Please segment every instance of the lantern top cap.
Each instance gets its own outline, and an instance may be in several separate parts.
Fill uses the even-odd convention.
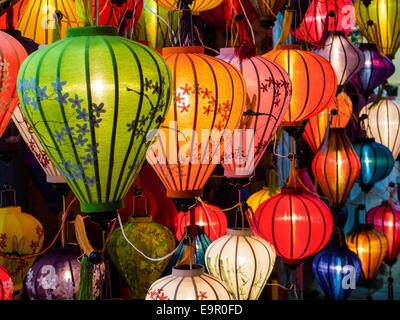
[[[197,53],[204,54],[204,47],[202,46],[177,46],[175,47],[167,47],[162,49],[162,55],[166,55],[182,53],[187,54]]]
[[[117,29],[115,26],[85,26],[87,27],[82,27],[70,28],[66,29],[66,37],[69,38],[83,36],[92,36],[103,35],[118,36]]]
[[[300,50],[302,49],[300,44],[291,44],[289,45],[280,45],[276,48],[279,50],[287,50],[291,49]]]
[[[145,216],[132,216],[128,218],[128,221],[132,223],[147,223],[152,222],[152,216],[148,215],[143,215]]]
[[[328,32],[329,36],[330,35],[345,36],[345,32],[343,31],[332,31],[334,30]]]
[[[203,274],[204,274],[204,266],[197,264],[192,264],[192,268],[190,270],[190,265],[188,264],[181,264],[183,265],[179,265],[172,268],[172,272],[173,276],[180,277],[192,277],[199,276]]]
[[[303,194],[303,190],[299,187],[293,188],[295,187],[283,187],[281,190],[281,194],[286,194],[297,195],[301,195]]]
[[[377,49],[377,48],[376,44],[372,43],[360,43],[359,48],[362,49]]]
[[[249,228],[228,228],[227,231],[226,235],[235,236],[251,236],[252,234],[252,230]]]
[[[6,207],[1,207],[0,210],[0,214],[5,213],[17,214],[22,212],[20,206],[10,206]]]

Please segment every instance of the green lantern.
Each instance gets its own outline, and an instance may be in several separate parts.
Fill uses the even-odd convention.
[[[151,261],[144,257],[139,253],[127,242],[123,236],[120,228],[116,228],[112,233],[109,239],[107,249],[110,258],[127,283],[130,289],[132,299],[144,299],[151,284],[155,281],[160,278],[171,257],[158,261]],[[129,217],[128,222],[123,225],[125,235],[139,250],[149,257],[154,258],[160,258],[166,255],[175,248],[175,238],[171,231],[166,227],[157,223],[153,222],[151,216],[138,216],[136,217]]]
[[[116,210],[123,207],[123,199],[129,188],[143,164],[150,141],[146,141],[146,134],[153,129],[158,129],[167,110],[171,97],[171,75],[168,67],[160,55],[148,47],[118,36],[115,27],[103,26],[101,27],[84,27],[67,29],[67,37],[35,52],[26,59],[19,70],[17,85],[19,99],[26,117],[52,161],[56,165],[79,200],[83,212],[90,213],[93,219],[99,222],[107,216],[116,217]]]

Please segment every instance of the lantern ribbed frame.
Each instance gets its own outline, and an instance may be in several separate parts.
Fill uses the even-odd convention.
[[[102,25],[117,26],[120,22],[120,20],[124,15],[127,10],[136,12],[135,13],[133,18],[136,23],[138,21],[141,15],[143,7],[143,0],[139,0],[129,1],[129,3],[125,2],[119,5],[112,1],[106,0],[99,0],[99,20],[98,25]],[[93,17],[95,20],[95,2],[97,1],[92,1],[92,7]],[[156,0],[152,0],[152,2]]]
[[[11,278],[8,272],[4,267],[0,265],[0,300],[12,300],[13,296],[13,283]]]
[[[6,11],[0,17],[0,29],[7,29],[10,27],[14,29],[15,29],[17,25],[19,20],[23,13],[24,12],[29,0],[19,0],[18,2],[13,5],[10,9],[11,10],[13,15],[12,19],[12,23],[11,26],[8,26],[7,21],[8,17],[7,16],[7,12],[8,8],[4,10]]]

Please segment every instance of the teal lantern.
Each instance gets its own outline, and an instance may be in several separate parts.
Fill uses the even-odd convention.
[[[392,152],[388,148],[381,144],[376,142],[374,138],[363,138],[353,146],[361,163],[361,170],[359,175],[357,181],[364,192],[367,193],[371,190],[373,184],[382,180],[390,174],[394,165],[394,160]]]
[[[62,173],[70,187],[80,201],[82,211],[91,214],[92,219],[101,224],[116,216],[116,210],[123,207],[123,199],[143,164],[148,146],[152,141],[146,139],[147,133],[154,129],[158,129],[170,103],[171,95],[171,75],[168,67],[162,57],[155,51],[148,47],[118,36],[116,27],[103,26],[99,27],[82,27],[67,29],[66,38],[40,49],[29,56],[22,65],[19,71],[17,83],[18,95],[26,119],[38,137],[50,159]]]

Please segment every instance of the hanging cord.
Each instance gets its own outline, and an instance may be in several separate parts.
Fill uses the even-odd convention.
[[[388,283],[388,300],[394,300],[393,284],[394,280],[392,276],[392,266],[389,266],[389,270]]]
[[[214,228],[213,224],[211,223],[211,219],[209,215],[208,211],[203,201],[200,197],[196,197],[196,200],[198,200],[202,206],[204,211],[206,214],[209,224],[210,226],[211,224],[211,229],[213,230],[214,234],[216,237],[217,238],[219,237]]]
[[[197,27],[198,26],[194,26],[194,31],[195,29],[196,34],[201,45],[202,46],[207,49],[214,52],[215,53],[219,55],[220,55],[220,52],[219,51],[214,49],[210,47],[205,46],[202,40],[201,36]]]
[[[288,292],[293,291],[293,292],[295,296],[296,300],[299,300],[298,294],[297,293],[296,284],[292,282],[289,287],[283,285],[278,283],[266,283],[266,285],[271,286],[277,286],[282,289],[288,291]]]

